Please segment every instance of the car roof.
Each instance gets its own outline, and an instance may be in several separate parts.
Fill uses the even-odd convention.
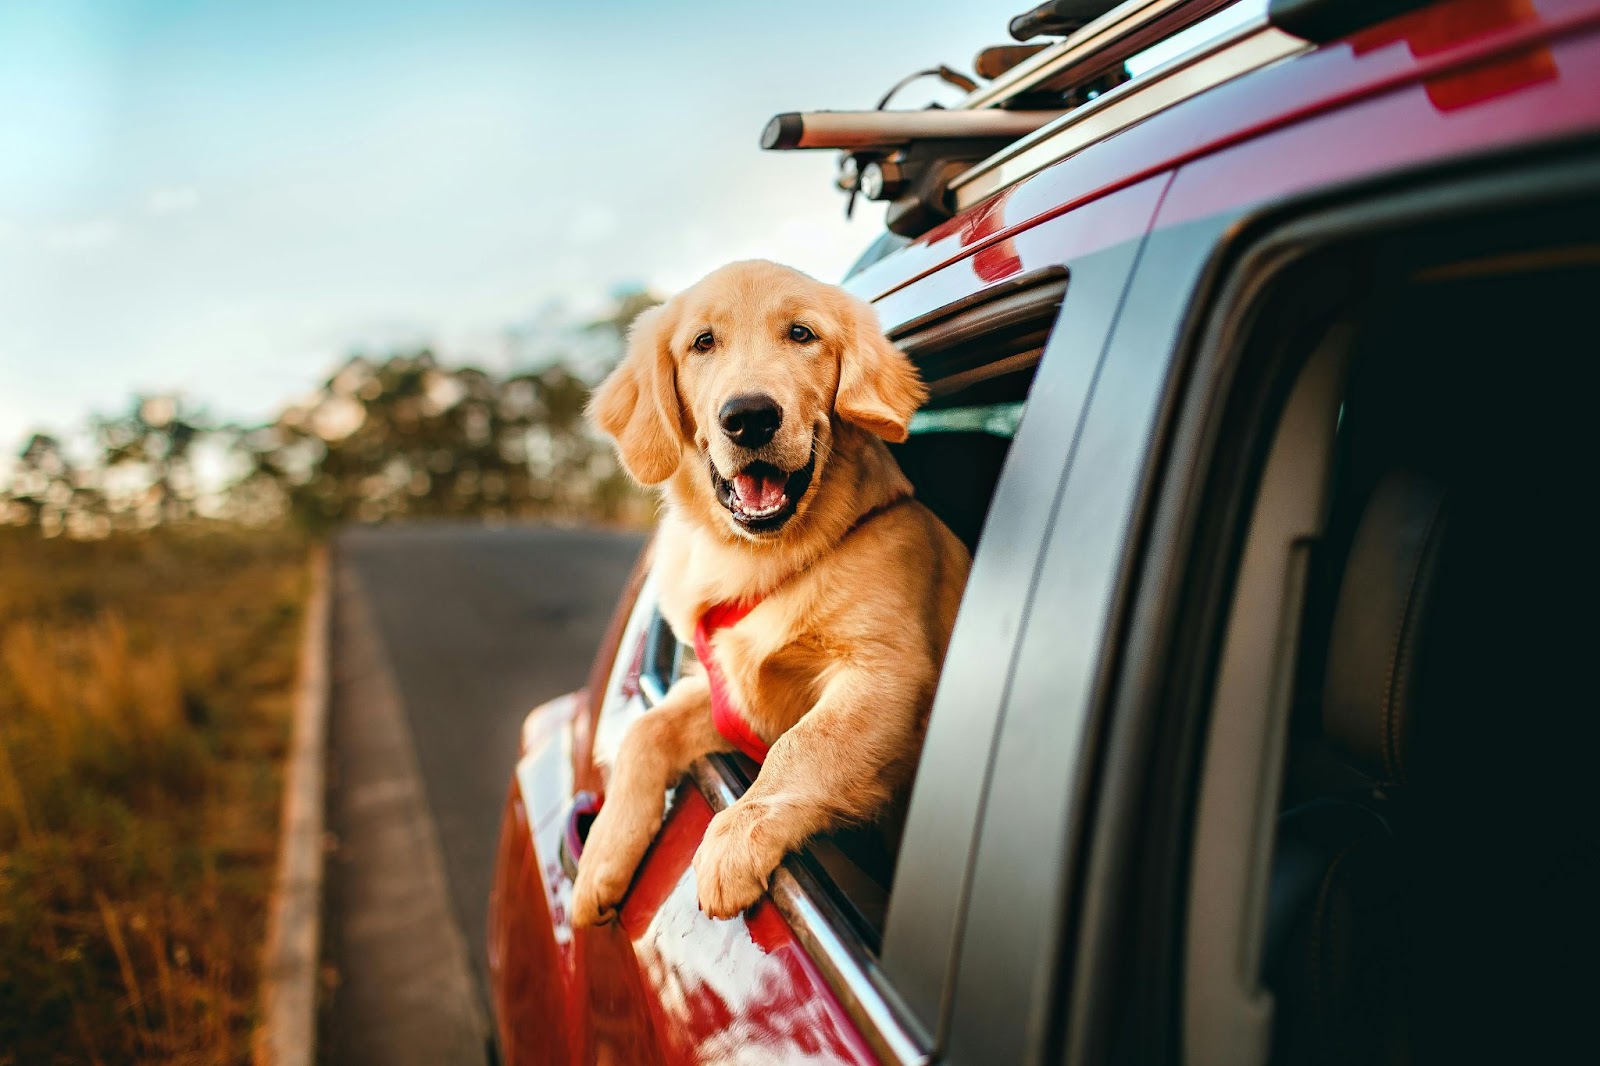
[[[1570,0],[1538,9],[1486,0],[1449,0],[1320,47],[1288,35],[1255,17],[1161,65],[1143,82],[1136,80],[1073,111],[977,165],[951,185],[964,211],[913,240],[884,235],[852,269],[846,287],[875,302],[958,260],[1042,222],[1152,176],[1378,96],[1435,79],[1451,71],[1581,30],[1600,17],[1598,0]],[[1215,210],[1244,209],[1282,192],[1265,172],[1216,190]],[[1517,129],[1484,129],[1483,148],[1516,141]],[[1476,91],[1490,95],[1516,88],[1482,77]],[[962,190],[980,191],[999,185],[979,200],[962,199]],[[1374,126],[1374,139],[1393,133]]]

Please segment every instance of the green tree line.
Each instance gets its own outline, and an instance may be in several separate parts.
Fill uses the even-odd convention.
[[[582,413],[593,383],[561,358],[546,359],[540,368],[498,374],[472,366],[446,365],[429,349],[348,358],[309,398],[287,406],[267,424],[245,425],[217,420],[172,395],[136,396],[120,414],[92,417],[73,440],[35,432],[23,444],[0,491],[0,521],[85,539],[202,519],[262,526],[290,522],[314,533],[345,523],[441,518],[641,521],[650,507],[620,469],[608,444],[587,426]],[[627,323],[656,300],[641,291],[622,295],[611,313],[587,325],[619,350]]]

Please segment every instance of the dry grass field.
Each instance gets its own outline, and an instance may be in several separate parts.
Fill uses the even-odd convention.
[[[257,966],[275,857],[281,763],[287,740],[300,611],[306,583],[306,543],[287,534],[188,529],[78,543],[0,527],[0,1066],[53,1063],[226,1063],[246,1061],[256,1009]]]

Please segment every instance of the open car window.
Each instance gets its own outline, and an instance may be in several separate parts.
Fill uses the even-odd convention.
[[[971,306],[953,308],[897,331],[894,339],[919,363],[933,397],[913,420],[908,440],[891,448],[919,498],[973,551],[978,550],[993,494],[1023,415],[1029,386],[1065,291],[1065,272],[1050,271]],[[814,839],[797,858],[811,885],[822,894],[829,919],[870,954],[878,952],[894,878],[899,826],[893,814],[879,823],[850,828]],[[659,700],[694,658],[693,648],[680,642],[657,613],[650,619],[639,655],[638,688],[648,704]],[[759,768],[743,755],[725,754],[707,759],[717,776],[716,786],[735,798],[751,785]]]

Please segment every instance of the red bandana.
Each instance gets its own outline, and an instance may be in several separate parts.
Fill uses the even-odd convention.
[[[697,621],[694,634],[694,645],[697,658],[705,669],[710,688],[713,722],[718,731],[739,750],[758,763],[763,762],[770,747],[755,733],[741,711],[734,704],[727,690],[723,672],[711,653],[710,638],[716,631],[733,625],[748,615],[761,602],[757,600],[744,603],[721,603],[710,606]]]

